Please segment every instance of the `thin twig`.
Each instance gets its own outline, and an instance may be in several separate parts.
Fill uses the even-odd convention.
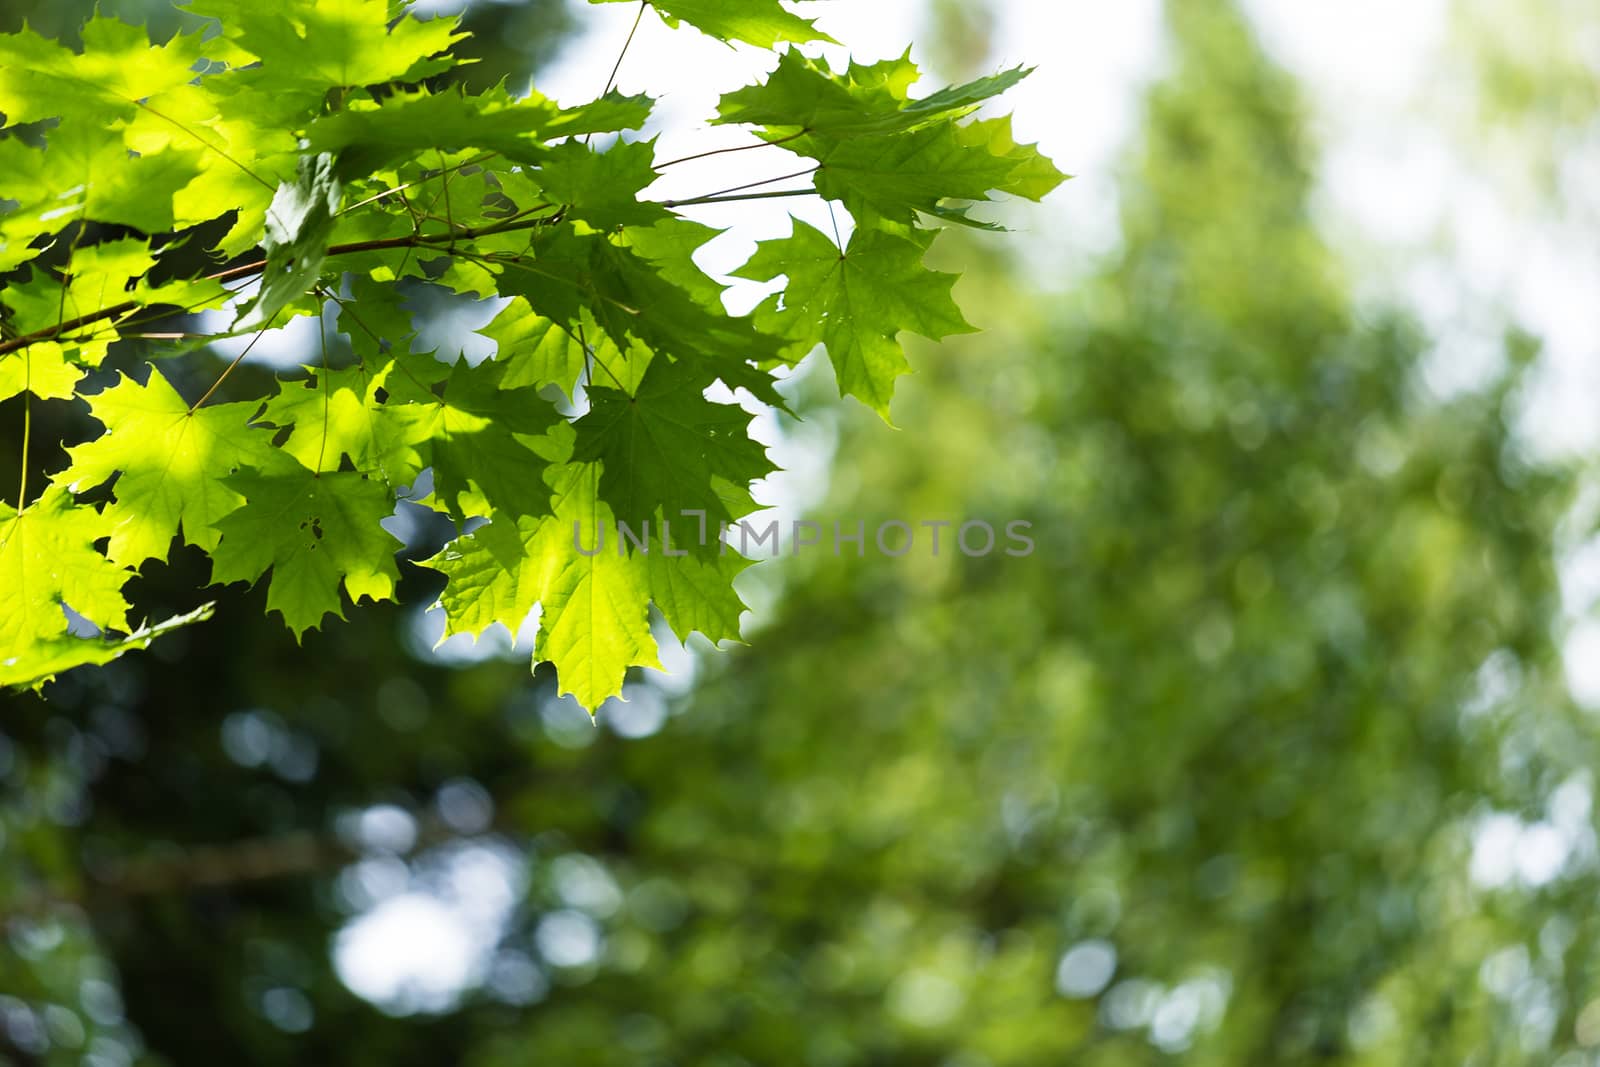
[[[728,194],[736,193],[744,190],[758,187],[793,178],[809,175],[821,169],[820,164],[802,170],[757,181],[745,183],[700,196],[679,200],[670,200],[661,202],[663,207],[672,207],[699,203],[718,202]]]
[[[727,153],[746,151],[763,147],[780,145],[799,138],[810,132],[806,128],[795,133],[770,141],[763,140],[756,143],[709,150],[677,158],[661,163],[655,164],[655,170],[660,170],[680,164]]]
[[[705,204],[737,202],[764,199],[819,195],[814,188],[809,188],[734,195],[711,195],[684,200],[662,202],[661,206],[666,207],[692,206]]]

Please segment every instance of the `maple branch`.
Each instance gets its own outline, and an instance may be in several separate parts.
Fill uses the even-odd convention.
[[[531,229],[558,222],[563,214],[560,210],[550,215],[533,218],[518,218],[477,227],[468,227],[444,233],[407,235],[402,237],[379,239],[330,246],[325,254],[333,256],[391,249],[429,247],[503,233]],[[0,355],[23,349],[36,342],[55,339],[70,331],[120,316],[147,306],[136,300],[128,300],[0,343]],[[262,259],[206,275],[203,280],[224,282],[254,275],[265,269],[267,261]]]

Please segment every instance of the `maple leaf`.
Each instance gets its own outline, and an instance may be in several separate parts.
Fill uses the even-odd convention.
[[[553,147],[540,167],[538,179],[550,199],[569,205],[567,215],[586,221],[598,229],[607,230],[627,226],[646,226],[672,218],[666,209],[655,203],[640,200],[637,195],[656,180],[653,141],[617,142],[604,152],[595,151],[576,140]]]
[[[448,616],[444,636],[463,632],[477,636],[497,622],[515,634],[536,604],[541,610],[533,661],[550,660],[556,665],[562,692],[570,692],[591,711],[620,691],[627,669],[634,666],[661,667],[648,619],[650,589],[646,558],[612,549],[579,551],[580,537],[589,546],[597,530],[615,530],[613,514],[598,495],[599,464],[571,463],[550,467],[546,477],[552,493],[553,515],[494,522],[448,545],[426,564],[448,576],[439,604]]]
[[[600,462],[605,466],[599,491],[618,519],[635,527],[662,514],[670,521],[686,510],[699,510],[714,520],[729,520],[754,508],[745,487],[774,470],[763,447],[749,437],[748,428],[752,415],[738,406],[709,402],[704,396],[705,381],[692,373],[687,363],[655,359],[632,394],[604,387],[591,390],[591,410],[576,422],[575,460]],[[743,507],[729,508],[730,498],[742,498]]]
[[[133,282],[146,274],[155,263],[147,239],[123,238],[75,249],[64,278],[56,273],[29,266],[30,278],[5,288],[4,295],[13,327],[22,332],[48,330],[64,319],[75,318],[121,299]]]
[[[748,609],[733,587],[734,578],[755,563],[717,542],[712,552],[691,552],[684,556],[671,556],[657,548],[645,558],[651,599],[681,642],[686,640],[697,631],[714,643],[726,640],[741,641],[741,616]]]
[[[832,37],[815,29],[813,22],[787,11],[777,0],[651,0],[651,4],[670,26],[682,21],[717,39],[726,42],[741,41],[767,49],[781,42],[803,43],[813,41],[837,43]],[[623,0],[590,0],[596,3],[621,2]]]
[[[44,147],[36,147],[18,138],[0,139],[0,198],[17,202],[0,223],[0,269],[9,269],[38,253],[29,245],[39,236],[54,233],[76,217],[129,226],[149,234],[165,232],[174,226],[172,189],[186,185],[201,171],[198,149],[177,148],[147,156],[130,157],[121,128],[72,121],[48,131]]]
[[[906,55],[867,66],[852,61],[843,72],[835,73],[825,58],[811,58],[792,48],[781,54],[776,70],[762,82],[722,95],[716,122],[765,126],[776,136],[786,136],[796,130],[804,130],[810,144],[835,144],[851,137],[909,132],[930,123],[962,118],[991,98],[1014,86],[1031,72],[1031,68],[1018,67],[957,86],[947,87],[912,101],[908,88],[919,80],[920,72]]]
[[[104,665],[129,652],[148,648],[157,638],[173,631],[211,618],[215,604],[207,603],[190,612],[145,625],[122,637],[101,636],[97,637],[61,636],[39,640],[27,646],[23,655],[8,658],[0,654],[0,685],[32,688],[37,689],[63,671],[80,666]]]
[[[935,213],[946,199],[986,200],[991,190],[1005,190],[1025,161],[972,148],[954,125],[936,125],[893,136],[849,138],[817,155],[822,165],[815,178],[819,195],[842,202],[858,217],[864,209],[895,221],[911,223],[919,211]],[[964,222],[965,212],[946,212],[943,217]]]
[[[109,532],[108,558],[117,564],[136,566],[148,559],[166,559],[170,543],[181,528],[185,541],[208,550],[215,548],[219,535],[215,523],[244,503],[244,497],[225,483],[223,478],[244,466],[270,467],[286,461],[270,444],[271,432],[248,425],[259,402],[225,403],[193,410],[153,365],[145,385],[125,375],[114,385],[88,398],[91,414],[107,427],[101,437],[69,449],[71,463],[54,481],[80,490],[90,488],[116,475],[115,500],[106,506],[102,536]]]
[[[622,95],[614,90],[591,102],[565,109],[537,93],[519,100],[498,86],[482,94],[470,95],[457,88],[436,93],[424,91],[397,93],[374,102],[356,101],[348,108],[313,120],[305,130],[308,150],[339,154],[345,172],[367,173],[422,154],[427,149],[450,152],[469,148],[486,149],[518,163],[539,164],[553,157],[550,139],[643,128],[651,112],[649,97]]]
[[[238,332],[266,326],[287,304],[299,297],[315,283],[324,262],[328,240],[343,192],[331,153],[302,156],[296,181],[281,183],[266,213],[265,247],[267,256],[259,293],[233,326]]]
[[[732,587],[733,579],[753,562],[716,544],[711,552],[667,553],[659,542],[642,552],[617,537],[616,517],[600,494],[603,463],[563,462],[551,466],[545,474],[552,491],[553,515],[492,522],[450,543],[424,565],[443,572],[448,580],[437,605],[447,616],[442,638],[462,632],[476,637],[498,622],[514,635],[536,606],[541,610],[533,661],[549,660],[556,666],[562,692],[570,692],[590,711],[621,691],[627,670],[633,666],[660,667],[648,622],[648,605],[653,601],[681,640],[698,630],[713,641],[739,638],[740,617],[747,608]]]
[[[815,180],[819,195],[842,202],[861,221],[881,217],[904,229],[922,212],[963,224],[995,228],[969,216],[967,208],[947,200],[984,201],[995,190],[1038,200],[1066,178],[1030,145],[1018,145],[1010,135],[1008,118],[959,123],[988,99],[1015,85],[1031,71],[1019,67],[912,100],[907,91],[920,75],[908,55],[867,66],[851,63],[844,72],[835,72],[825,60],[808,58],[791,49],[780,58],[778,69],[765,82],[723,95],[717,122],[763,126],[762,135],[820,163]]]
[[[145,29],[106,15],[90,19],[82,28],[83,51],[78,53],[25,27],[18,33],[0,35],[0,109],[11,123],[30,123],[52,118],[79,120],[104,127],[114,118],[130,115],[142,101],[193,81],[195,64],[217,50],[197,32],[176,35],[160,46],[153,46]]]
[[[692,220],[674,217],[647,226],[632,226],[613,236],[613,242],[649,262],[665,280],[704,306],[718,312],[723,311],[722,297],[726,287],[707,274],[693,259],[693,254],[723,231]]]
[[[672,282],[644,255],[601,234],[579,232],[566,224],[538,234],[531,244],[533,257],[506,263],[499,280],[502,294],[523,296],[534,311],[566,326],[575,335],[587,316],[613,341],[618,352],[631,358],[637,340],[645,351],[693,356],[733,388],[743,386],[761,399],[778,406],[784,403],[767,374],[756,372],[750,363],[777,359],[780,345],[758,331],[747,317],[730,316],[720,307],[709,307],[692,292]],[[637,381],[643,370],[609,366],[609,376],[616,382]]]
[[[300,466],[270,474],[250,470],[228,477],[225,482],[248,503],[217,522],[218,543],[212,548],[213,583],[255,582],[271,567],[267,609],[278,612],[298,639],[306,629],[318,627],[327,613],[344,617],[340,593],[341,584],[353,603],[367,596],[375,601],[392,599],[398,574],[393,555],[402,544],[379,524],[393,512],[393,494],[381,484],[354,472],[318,473]]]
[[[449,68],[453,62],[436,58],[463,35],[455,18],[391,20],[389,0],[321,0],[317,4],[299,3],[264,5],[248,0],[190,0],[187,11],[219,19],[224,37],[260,61],[278,90],[299,89],[320,95],[329,88],[373,85],[393,81],[414,81]]]
[[[448,371],[438,396],[414,391],[414,387],[398,378],[390,378],[395,398],[407,404],[396,412],[412,424],[411,439],[427,442],[426,454],[434,470],[435,496],[452,517],[487,516],[496,511],[514,516],[547,513],[548,492],[541,478],[548,461],[537,440],[560,420],[555,408],[532,388],[501,388],[497,366],[475,369],[462,362],[448,368],[425,355],[405,357],[401,364],[426,374]]]
[[[121,591],[132,572],[112,562],[94,548],[94,542],[106,534],[102,515],[90,505],[77,504],[62,486],[48,486],[38,499],[20,511],[0,503],[0,587],[6,590],[6,610],[0,613],[0,671],[30,678],[59,668],[46,669],[45,659],[58,664],[63,642],[71,640],[65,606],[102,629],[127,630],[128,604]]]
[[[843,395],[856,395],[886,419],[895,378],[909,369],[896,335],[903,329],[934,339],[973,330],[949,295],[956,276],[927,269],[920,263],[933,234],[914,230],[906,238],[873,229],[856,228],[843,252],[819,229],[796,219],[790,237],[760,243],[756,254],[735,274],[761,282],[786,273],[790,281],[782,294],[769,297],[757,311],[758,319],[805,350],[820,342],[826,347]]]
[[[27,391],[42,399],[69,399],[74,396],[77,383],[82,379],[84,372],[69,356],[68,350],[56,342],[36,342],[16,352],[0,356],[0,401]]]
[[[505,365],[500,381],[503,388],[557,386],[570,396],[586,365],[586,357],[582,344],[565,327],[533,311],[525,298],[517,297],[478,333],[497,343],[496,362]]]
[[[280,447],[308,469],[319,472],[339,470],[345,458],[360,472],[375,475],[392,487],[411,486],[425,466],[426,432],[419,419],[408,415],[405,404],[380,401],[395,362],[386,360],[375,373],[363,365],[340,369],[307,368],[310,379],[280,384],[280,392],[268,400],[261,421],[290,431]]]

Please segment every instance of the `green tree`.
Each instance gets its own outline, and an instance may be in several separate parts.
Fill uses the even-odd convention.
[[[909,557],[903,562],[819,559],[790,577],[782,616],[755,652],[718,671],[660,737],[621,750],[612,776],[648,788],[649,808],[624,843],[599,827],[577,847],[607,860],[631,896],[665,878],[682,894],[681,923],[662,933],[630,911],[608,925],[616,962],[497,1042],[481,1063],[512,1064],[528,1046],[572,1056],[617,1041],[607,1062],[1032,1063],[1545,1063],[1595,1037],[1588,898],[1595,890],[1588,794],[1593,738],[1565,698],[1551,632],[1558,605],[1550,545],[1571,493],[1569,474],[1530,463],[1506,425],[1527,342],[1509,340],[1513,369],[1486,391],[1438,407],[1420,403],[1411,383],[1425,345],[1401,319],[1361,320],[1350,310],[1344,274],[1312,229],[1305,200],[1313,167],[1292,82],[1261,59],[1242,20],[1214,3],[1175,2],[1172,75],[1151,93],[1125,199],[1126,250],[1093,285],[1055,311],[1009,329],[985,360],[947,343],[898,411],[908,432],[940,428],[900,454],[864,449],[858,429],[842,441],[838,515],[1032,516],[1040,550],[1027,560]],[[1531,884],[1472,882],[1473,837],[1491,811],[1565,838],[1575,854]],[[1004,282],[967,300],[993,308]],[[621,1025],[636,1010],[662,1025]]]

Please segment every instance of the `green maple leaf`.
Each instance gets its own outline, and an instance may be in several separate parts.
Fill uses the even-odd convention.
[[[497,343],[496,362],[505,365],[500,384],[503,388],[557,386],[570,397],[587,361],[582,344],[560,324],[533,311],[525,298],[517,297],[478,333]]]
[[[458,88],[436,93],[422,91],[393,94],[375,102],[354,101],[349,108],[315,119],[305,131],[310,151],[338,153],[347,172],[364,174],[421,155],[428,149],[450,152],[471,148],[489,150],[515,162],[538,164],[551,157],[550,139],[641,128],[650,117],[649,97],[622,95],[613,90],[601,98],[578,107],[564,109],[538,94],[518,100],[501,88],[470,96]]]
[[[576,422],[575,460],[599,461],[605,465],[599,491],[618,519],[635,528],[661,515],[672,521],[684,510],[699,510],[714,520],[730,520],[754,507],[747,494],[747,484],[775,470],[762,447],[748,436],[751,414],[736,405],[709,402],[702,394],[707,382],[685,363],[654,359],[633,394],[612,388],[592,388],[590,411]]]
[[[653,601],[681,640],[698,630],[712,640],[739,639],[740,616],[747,609],[731,586],[734,578],[752,562],[728,550],[668,555],[658,541],[643,553],[617,540],[616,518],[600,494],[602,464],[558,462],[545,474],[552,491],[553,515],[494,521],[450,543],[426,565],[444,573],[448,581],[437,606],[446,611],[445,637],[461,632],[476,637],[498,622],[515,635],[536,605],[541,611],[533,661],[553,661],[563,689],[592,711],[620,691],[628,668],[636,666],[660,667],[648,624],[647,605]],[[699,539],[692,520],[686,520],[675,546]],[[708,539],[714,541],[717,524],[707,523]]]
[[[0,656],[0,685],[38,688],[61,672],[78,666],[103,665],[129,652],[148,648],[156,638],[172,631],[211,618],[215,604],[208,603],[190,612],[140,627],[123,637],[84,637],[62,636],[40,640],[27,646],[24,655],[13,657]]]
[[[640,200],[637,195],[656,180],[653,141],[617,142],[604,152],[592,150],[581,142],[573,140],[552,148],[540,169],[538,179],[551,200],[569,205],[567,215],[582,219],[601,230],[632,226],[646,226],[672,218],[659,204]]]
[[[552,405],[530,387],[504,387],[504,366],[469,367],[463,362],[450,367],[427,354],[406,354],[369,371],[365,365],[331,371],[312,369],[310,381],[285,384],[266,407],[264,421],[291,431],[281,447],[310,470],[337,471],[346,456],[357,471],[375,476],[391,487],[411,485],[425,466],[434,469],[434,499],[457,520],[499,512],[514,515],[547,513],[548,490],[541,477],[548,462],[538,440],[560,419]]]
[[[422,20],[407,16],[392,22],[389,0],[319,0],[317,4],[300,3],[265,5],[248,0],[192,0],[187,11],[219,19],[223,36],[262,62],[261,71],[269,76],[262,89],[280,92],[297,89],[320,94],[328,88],[365,86],[397,81],[413,81],[448,69],[454,62],[435,58],[463,36],[454,18]]]
[[[271,568],[267,610],[278,612],[298,639],[306,629],[317,628],[328,613],[344,618],[340,590],[341,584],[353,603],[367,596],[375,601],[392,599],[398,574],[393,555],[402,544],[379,524],[393,512],[394,498],[386,487],[355,472],[319,473],[297,466],[272,475],[250,470],[227,478],[227,485],[248,502],[216,524],[220,540],[211,550],[214,583],[254,582]]]
[[[43,399],[71,399],[75,394],[76,386],[85,372],[69,355],[69,350],[54,342],[36,342],[20,350],[0,356],[0,400],[8,399],[26,390]]]
[[[53,484],[21,512],[0,503],[0,586],[6,590],[7,608],[0,615],[0,663],[11,667],[37,643],[68,637],[68,621],[63,604],[102,629],[127,630],[127,604],[121,589],[132,573],[95,550],[94,542],[107,533],[102,514],[90,506],[77,504],[66,490]]]
[[[958,137],[967,146],[981,147],[991,155],[1008,161],[1013,165],[1005,183],[994,188],[1037,202],[1068,178],[1030,144],[1017,144],[1012,133],[1010,115],[966,123],[958,127]]]
[[[215,549],[219,535],[215,523],[243,503],[245,498],[222,480],[242,466],[271,467],[287,461],[271,444],[271,432],[248,425],[259,404],[255,402],[228,403],[192,409],[154,366],[145,385],[125,375],[116,384],[88,398],[91,414],[107,427],[101,437],[68,450],[72,464],[54,479],[60,484],[86,490],[116,475],[115,500],[106,506],[101,536],[111,535],[107,555],[118,565],[136,566],[148,559],[166,559],[172,538],[181,530],[186,541],[207,550]]]
[[[992,136],[992,127],[972,124],[977,130],[949,123],[929,126],[895,136],[848,138],[817,154],[821,166],[815,179],[819,195],[842,202],[857,216],[876,214],[900,223],[911,223],[919,210],[961,223],[971,222],[964,210],[943,203],[949,199],[988,201],[990,191],[1002,191],[1037,199],[1065,179],[1031,146],[1019,146],[1007,136],[1002,142]],[[1001,154],[993,150],[997,143],[1003,146]]]
[[[194,80],[196,62],[218,51],[215,46],[202,40],[202,33],[177,34],[161,46],[153,46],[145,29],[103,15],[89,20],[82,29],[83,51],[79,54],[25,27],[18,33],[0,35],[0,109],[10,123],[29,123],[57,117],[106,126],[113,119],[131,114],[141,102]]]
[[[1030,70],[1015,68],[912,100],[907,91],[920,75],[908,55],[868,66],[853,63],[836,73],[825,60],[808,58],[791,49],[781,57],[778,68],[768,80],[723,96],[717,122],[759,125],[764,137],[821,163],[815,179],[819,195],[843,202],[861,222],[881,216],[903,229],[920,211],[965,224],[988,227],[948,200],[983,201],[996,190],[1037,200],[1065,179],[1032,145],[1018,145],[1010,136],[1008,118],[961,124],[980,104],[1017,84]]]
[[[470,516],[488,516],[496,512],[512,516],[547,514],[549,493],[542,476],[549,459],[539,439],[561,419],[553,406],[532,388],[501,388],[499,364],[470,369],[463,361],[447,368],[428,355],[402,357],[400,365],[413,369],[413,378],[447,372],[440,395],[416,391],[415,382],[396,375],[389,378],[392,394],[386,406],[411,424],[410,440],[427,443],[425,455],[434,471],[434,496],[458,522]]]
[[[768,49],[781,42],[803,43],[813,41],[836,43],[833,38],[815,29],[813,21],[791,13],[776,0],[651,0],[651,5],[672,26],[682,21],[723,42],[740,41]],[[595,3],[618,2],[622,0],[590,0]]]
[[[563,325],[576,336],[587,315],[613,341],[618,351],[631,358],[637,342],[650,352],[693,357],[731,387],[745,387],[762,400],[781,407],[784,403],[769,376],[754,369],[752,362],[777,361],[781,345],[758,331],[747,317],[734,317],[669,280],[653,261],[627,246],[630,237],[578,232],[566,223],[538,234],[531,242],[532,256],[505,263],[498,282],[502,295],[522,295],[534,311]],[[643,372],[608,365],[610,379],[620,382],[637,381]]]
[[[233,326],[237,332],[265,327],[287,304],[303,295],[316,282],[325,259],[328,242],[342,195],[342,184],[337,175],[334,156],[327,153],[302,156],[296,181],[281,183],[267,210],[264,246],[268,254],[258,295]]]
[[[40,251],[29,246],[37,236],[53,233],[72,220],[81,218],[129,226],[149,234],[166,232],[174,226],[173,193],[201,173],[198,150],[174,149],[149,156],[129,156],[121,129],[73,121],[50,130],[44,148],[36,148],[17,138],[0,139],[0,198],[17,202],[0,223],[0,269],[9,269]]]
[[[432,429],[430,453],[435,481],[434,495],[456,519],[496,512],[508,515],[539,514],[547,509],[547,494],[541,478],[546,462],[530,441],[549,428],[557,418],[554,408],[532,389],[500,390],[482,387],[477,374],[460,370],[451,379],[446,402],[433,409],[432,417],[423,424]]]
[[[733,587],[734,579],[754,562],[719,544],[714,553],[691,552],[686,557],[670,556],[658,548],[645,557],[651,598],[681,642],[687,641],[691,633],[699,632],[714,643],[726,640],[742,641],[740,621],[747,608]],[[708,527],[709,537],[715,537],[715,527]]]
[[[75,249],[65,275],[30,264],[28,279],[7,286],[3,294],[12,327],[22,333],[53,329],[58,324],[123,300],[132,284],[155,264],[147,239],[123,238]],[[111,339],[113,326],[106,324],[93,331]]]
[[[790,237],[760,243],[757,253],[736,274],[762,282],[787,273],[789,282],[782,294],[769,297],[757,311],[758,320],[774,332],[791,339],[799,349],[808,350],[819,342],[826,347],[843,395],[856,395],[886,419],[895,378],[909,369],[896,335],[905,329],[935,340],[953,334],[973,331],[950,296],[955,276],[923,267],[921,261],[933,234],[914,230],[909,238],[858,226],[842,254],[824,232],[797,220]]]
[[[629,250],[650,263],[666,281],[686,293],[697,302],[715,312],[724,312],[722,297],[726,287],[709,276],[693,259],[693,254],[723,231],[696,221],[674,217],[648,226],[632,226],[613,237],[614,244]]]
[[[835,73],[825,58],[810,58],[791,48],[781,55],[776,71],[760,83],[722,95],[717,122],[765,126],[773,137],[804,130],[811,144],[833,144],[850,137],[908,132],[930,123],[962,118],[986,101],[1014,86],[1031,72],[1031,68],[1018,67],[911,100],[908,90],[921,76],[907,54],[866,66],[852,62],[843,72]]]
[[[235,221],[215,247],[225,256],[239,255],[261,243],[266,213],[279,185],[294,178],[300,154],[293,127],[299,117],[280,116],[277,95],[247,91],[238,81],[246,72],[231,70],[168,90],[139,110],[123,131],[127,147],[144,158],[158,158],[172,154],[196,159],[201,173],[183,186],[169,189],[175,228],[185,228],[230,214]]]
[[[312,377],[302,381],[281,383],[278,394],[268,400],[262,418],[264,422],[290,431],[280,448],[313,472],[338,471],[345,458],[360,472],[377,476],[390,487],[411,486],[426,464],[426,422],[402,402],[385,403],[381,398],[390,375],[396,370],[391,359],[372,372],[364,364],[342,369],[307,368]]]
[[[591,711],[620,691],[628,667],[661,667],[649,625],[650,585],[646,557],[607,549],[588,554],[577,549],[579,535],[588,549],[597,530],[615,530],[613,515],[597,494],[600,471],[598,464],[570,463],[550,467],[546,477],[552,493],[552,516],[496,521],[448,545],[426,564],[448,576],[439,604],[447,614],[445,636],[463,632],[477,636],[497,622],[515,634],[536,604],[542,609],[533,656],[535,663],[548,659],[556,665],[561,688]]]

